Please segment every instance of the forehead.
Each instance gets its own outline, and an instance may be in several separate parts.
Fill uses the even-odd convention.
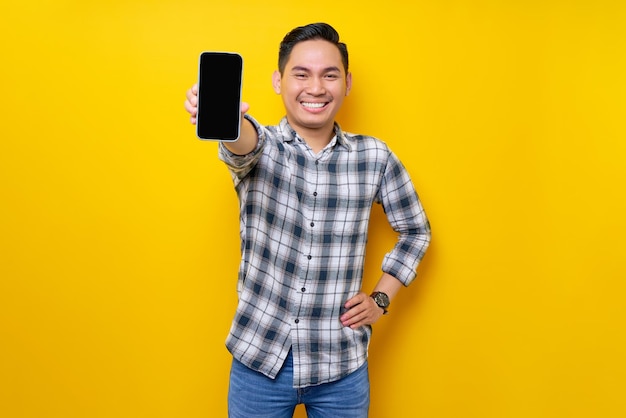
[[[321,68],[337,67],[343,71],[343,67],[341,54],[337,46],[327,41],[318,39],[316,40],[309,40],[300,42],[294,46],[286,65],[287,69],[295,67],[303,67],[312,69]]]

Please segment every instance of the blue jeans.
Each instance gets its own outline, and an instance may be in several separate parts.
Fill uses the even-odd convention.
[[[292,418],[295,409],[298,404],[305,404],[308,418],[367,418],[370,400],[368,368],[366,363],[356,371],[337,381],[299,389],[293,388],[293,359],[290,351],[283,367],[274,381],[258,372],[252,370],[234,359],[232,363],[228,396],[228,409],[230,418]]]

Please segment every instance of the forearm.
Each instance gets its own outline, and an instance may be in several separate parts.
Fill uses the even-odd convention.
[[[404,285],[397,279],[391,275],[387,273],[383,273],[381,277],[372,291],[379,291],[384,293],[388,296],[391,302],[397,293]]]

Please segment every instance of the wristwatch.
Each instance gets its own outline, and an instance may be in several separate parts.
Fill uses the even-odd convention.
[[[390,303],[390,301],[388,295],[383,292],[377,291],[375,291],[370,295],[378,306],[384,310],[383,315],[387,314],[388,312],[387,308],[389,307]]]

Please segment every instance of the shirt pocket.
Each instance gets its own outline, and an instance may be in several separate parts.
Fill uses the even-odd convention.
[[[370,189],[364,184],[346,184],[337,186],[336,201],[336,207],[333,214],[329,216],[333,221],[333,234],[336,236],[341,236],[353,242],[361,236],[367,234],[367,225],[373,201],[373,195]]]

